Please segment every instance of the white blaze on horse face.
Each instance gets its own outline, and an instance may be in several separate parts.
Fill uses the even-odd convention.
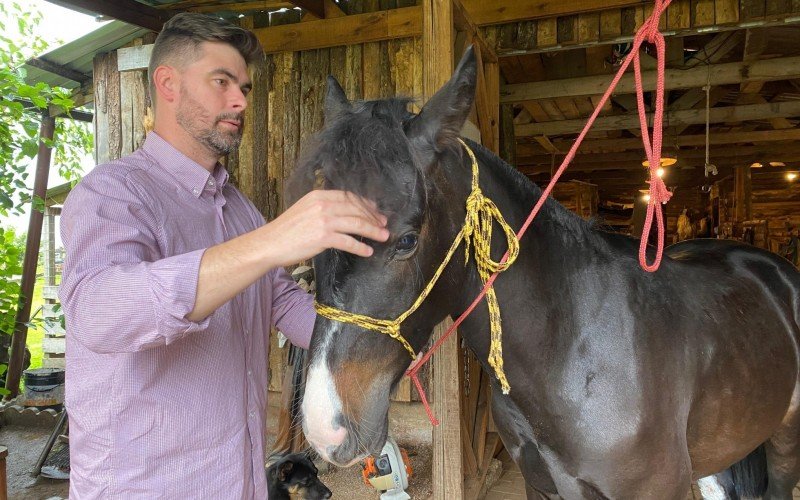
[[[337,426],[336,422],[341,414],[342,404],[335,387],[335,383],[327,365],[327,353],[332,339],[335,334],[332,323],[325,332],[322,342],[319,347],[320,351],[313,364],[309,367],[302,407],[304,431],[309,442],[325,460],[329,462],[329,452],[344,442],[347,434],[345,427]]]

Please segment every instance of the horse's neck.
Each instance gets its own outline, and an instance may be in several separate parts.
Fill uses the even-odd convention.
[[[480,167],[480,183],[485,195],[494,201],[509,224],[515,231],[519,230],[542,195],[542,190],[512,166],[482,147],[476,147],[475,151]],[[528,237],[526,242],[529,247],[538,243],[536,239],[545,239],[546,247],[531,249],[535,254],[550,249],[561,253],[560,245],[569,245],[571,241],[582,238],[589,229],[586,222],[550,197],[542,206],[534,221],[526,233]]]
[[[592,260],[583,254],[596,251],[587,223],[550,198],[544,204],[521,241],[519,256],[502,278],[496,282],[501,311],[510,306],[503,304],[504,298],[524,296],[531,303],[526,305],[525,315],[535,314],[537,305],[546,310],[555,290],[563,288],[563,284],[558,282],[559,278],[571,273],[567,267]],[[513,168],[490,155],[488,151],[476,148],[480,170],[480,185],[485,195],[493,200],[513,230],[518,231],[541,196],[541,189],[515,172]],[[464,274],[461,299],[457,301],[451,314],[457,315],[469,305],[483,285],[473,265],[458,270]],[[484,305],[473,320],[465,322],[465,329],[474,330],[475,342],[471,347],[478,353],[485,350],[484,345],[488,322]],[[496,230],[493,235],[492,256],[498,259],[506,249],[506,242],[502,232]]]

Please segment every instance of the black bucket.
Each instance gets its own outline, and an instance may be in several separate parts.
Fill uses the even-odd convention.
[[[24,401],[24,406],[32,406],[40,408],[52,408],[59,409],[62,407],[64,399],[64,391],[65,373],[64,369],[58,368],[41,368],[37,369],[31,369],[23,371],[25,384]]]

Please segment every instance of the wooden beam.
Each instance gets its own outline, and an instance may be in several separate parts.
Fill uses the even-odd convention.
[[[323,0],[325,16],[327,18],[341,17],[347,15],[334,0]]]
[[[510,23],[533,19],[550,18],[610,9],[642,5],[642,0],[572,0],[568,1],[558,0],[539,0],[535,2],[515,0],[462,0],[463,4],[476,24],[480,26]]]
[[[754,120],[765,120],[777,117],[791,117],[800,116],[800,101],[786,102],[712,108],[710,112],[710,123],[735,122]],[[516,136],[557,135],[579,133],[586,124],[586,119],[578,119],[544,123],[531,123],[517,126],[515,132]],[[615,116],[599,117],[594,123],[592,131],[627,129],[640,126],[638,114],[627,114]],[[665,112],[663,121],[671,126],[699,124],[705,123],[705,109],[693,109],[683,111]],[[653,114],[648,113],[648,121],[652,122]]]
[[[117,50],[117,69],[121,72],[128,71],[143,70],[148,68],[149,62],[151,57],[154,44],[141,45],[128,47],[122,47]]]
[[[665,90],[685,89],[704,86],[710,79],[713,85],[738,84],[745,82],[770,81],[800,78],[800,56],[748,62],[740,62],[711,65],[687,70],[677,69],[668,69],[665,73]],[[559,97],[587,96],[603,94],[612,80],[614,75],[602,75],[577,78],[505,85],[501,89],[501,103],[513,103],[531,100],[538,100]],[[615,94],[635,93],[634,76],[632,70],[622,78],[616,88]],[[642,79],[645,90],[655,90],[656,71],[642,72]]]
[[[94,101],[93,89],[91,87],[86,91],[80,90],[72,94],[71,96],[75,108],[84,106]],[[48,111],[50,117],[58,117],[66,114],[60,106],[50,104]],[[73,110],[72,114],[76,113]]]
[[[103,16],[109,17],[154,31],[159,32],[167,20],[172,16],[174,12],[161,9],[157,9],[135,0],[116,0],[112,1],[100,0],[46,0],[51,3],[74,10],[91,12]]]
[[[800,141],[800,129],[741,132],[711,133],[710,138],[710,145],[724,145],[742,143],[755,143],[785,141]],[[596,153],[603,153],[643,148],[642,139],[638,138],[626,138],[622,139],[606,139],[584,140],[577,154]],[[675,142],[678,147],[693,147],[704,146],[706,138],[704,134],[687,136],[678,136]],[[517,155],[522,156],[533,154],[542,154],[542,151],[533,151],[533,146],[526,144],[518,144],[516,150]],[[572,145],[574,141],[570,140],[551,141],[552,146],[559,152],[567,152]],[[545,152],[553,152],[548,148],[543,146]],[[537,142],[539,142],[539,137],[533,137]]]
[[[676,37],[685,37],[697,35],[705,35],[730,31],[735,31],[753,27],[764,28],[790,26],[800,24],[800,17],[787,15],[777,20],[742,21],[738,24],[726,25],[703,26],[671,29],[661,33],[668,39]],[[626,34],[618,37],[580,41],[576,44],[568,44],[556,43],[544,44],[537,41],[537,44],[518,47],[513,45],[499,48],[498,53],[499,57],[514,56],[561,51],[567,49],[587,48],[605,45],[612,45],[633,42],[634,34]],[[541,22],[551,21],[549,19]]]
[[[742,35],[741,31],[728,31],[719,33],[699,51],[695,53],[693,57],[686,61],[682,66],[687,69],[702,65],[713,64],[718,62],[734,49],[740,45],[742,41]]]
[[[600,172],[614,170],[633,172],[642,172],[642,183],[646,177],[646,173],[640,161],[630,162],[600,163],[585,163],[573,161],[568,168],[567,172]],[[747,165],[757,162],[763,162],[765,158],[764,154],[746,157],[729,157],[716,159],[712,158],[712,162],[719,168]],[[516,167],[525,175],[534,175],[551,174],[551,165],[532,164],[520,164]],[[680,169],[702,169],[704,165],[704,159],[693,160],[689,159],[684,162]],[[800,156],[788,156],[772,155],[768,161],[782,161],[786,163],[795,163],[800,162]]]
[[[800,156],[800,147],[793,144],[778,147],[772,144],[753,146],[716,146],[710,149],[710,154],[712,162],[722,158],[741,157],[767,157],[771,156],[794,157]],[[582,154],[575,157],[575,162],[584,164],[601,163],[611,164],[631,162],[640,164],[645,158],[644,149],[638,151],[607,153]],[[705,160],[705,148],[682,149],[677,153],[678,161]],[[529,164],[550,165],[551,155],[541,155],[527,156],[520,154],[517,158],[518,164]],[[556,160],[560,162],[565,153],[561,153]]]
[[[25,64],[42,70],[68,79],[79,83],[83,85],[92,81],[91,75],[88,75],[59,64],[49,61],[40,57],[35,57],[26,61]]]
[[[498,63],[498,58],[494,48],[487,43],[482,33],[474,23],[466,10],[460,0],[453,0],[453,11],[455,27],[460,31],[465,31],[470,33],[473,43],[478,45],[484,62],[491,63]]]
[[[305,50],[386,40],[418,36],[422,35],[422,7],[417,6],[376,12],[263,28],[253,30],[267,53],[301,51]]]
[[[535,136],[534,138],[548,153],[555,154],[560,154],[561,152],[550,140],[547,136],[541,135],[543,136]]]
[[[750,165],[737,166],[734,170],[734,221],[741,222],[752,219],[752,184],[751,169]]]
[[[204,2],[194,2],[186,4],[164,4],[156,8],[181,8],[187,11],[205,13],[214,13],[222,11],[241,12],[266,11],[271,11],[286,8],[292,8],[295,6],[292,2],[281,0],[266,0],[250,1],[221,4],[216,0],[212,3]]]
[[[321,0],[324,15],[320,17],[312,11],[306,10],[305,14],[302,18],[303,22],[328,18],[344,17],[346,13],[342,11],[338,4],[335,3],[334,0]]]
[[[25,253],[24,254],[19,306],[16,312],[14,329],[11,341],[11,351],[5,387],[9,392],[8,399],[18,396],[21,375],[23,370],[23,365],[34,287],[36,280],[36,273],[44,216],[43,212],[35,208],[35,203],[31,201],[30,214]],[[52,142],[55,130],[55,118],[45,115],[42,119],[39,136],[40,138],[34,182],[33,197],[44,200],[46,196],[47,186],[52,154]]]
[[[292,4],[303,9],[304,10],[309,12],[316,17],[321,19],[325,18],[325,9],[324,5],[323,0],[289,0]]]

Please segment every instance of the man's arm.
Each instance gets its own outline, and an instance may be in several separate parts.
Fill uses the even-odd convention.
[[[192,311],[187,318],[191,321],[201,320],[272,269],[286,266],[311,258],[325,249],[334,248],[365,257],[372,255],[373,248],[358,240],[354,235],[377,241],[385,241],[390,235],[385,228],[386,218],[378,213],[374,204],[340,191],[317,190],[308,194],[273,221],[257,229],[226,242],[209,248],[201,259],[196,301]]]
[[[373,214],[373,208],[357,198],[333,191],[313,192],[271,223],[220,245],[164,258],[156,237],[162,230],[151,209],[154,203],[128,184],[123,172],[105,170],[86,177],[73,191],[62,212],[61,225],[67,256],[60,293],[70,330],[79,341],[97,353],[132,352],[173,342],[193,332],[204,330],[213,311],[271,269],[310,258],[328,246],[367,255],[373,250],[348,234],[356,234],[380,240],[386,238],[385,217]]]

